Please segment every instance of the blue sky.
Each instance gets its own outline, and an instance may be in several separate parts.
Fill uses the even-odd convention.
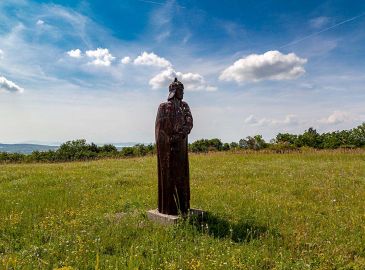
[[[1,0],[0,5],[0,142],[7,143],[32,142],[53,143],[80,138],[99,143],[118,142],[154,142],[154,122],[158,105],[166,99],[170,80],[176,75],[185,85],[185,99],[190,105],[196,123],[189,140],[218,137],[227,142],[236,141],[249,135],[262,134],[268,140],[280,132],[299,133],[312,126],[322,132],[352,128],[365,120],[365,1],[359,1],[195,1],[189,0],[57,1]]]

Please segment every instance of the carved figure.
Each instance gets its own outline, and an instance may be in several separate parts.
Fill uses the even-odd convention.
[[[160,213],[172,215],[182,214],[186,214],[190,207],[189,163],[188,158],[188,136],[193,126],[193,118],[189,107],[187,103],[182,101],[184,93],[184,87],[182,83],[175,78],[174,82],[170,83],[168,101],[160,104],[157,115],[155,129],[155,136],[157,148],[158,168],[158,209]]]

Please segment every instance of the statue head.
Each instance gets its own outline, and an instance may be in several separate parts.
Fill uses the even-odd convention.
[[[173,82],[170,84],[169,89],[169,93],[168,100],[170,100],[174,98],[181,100],[183,99],[184,91],[184,85],[179,81],[178,81],[176,77]]]

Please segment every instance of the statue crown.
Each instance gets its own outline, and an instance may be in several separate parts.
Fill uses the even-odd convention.
[[[180,88],[184,89],[184,85],[175,77],[174,81],[169,85],[169,90],[170,92],[178,88]]]

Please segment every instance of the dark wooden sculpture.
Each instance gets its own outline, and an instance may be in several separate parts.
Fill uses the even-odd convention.
[[[160,213],[172,215],[182,214],[186,214],[190,207],[189,165],[188,158],[188,136],[193,126],[193,119],[188,104],[183,101],[184,85],[175,78],[174,82],[169,85],[169,92],[168,101],[160,104],[158,111],[156,120],[155,133],[157,149],[158,165],[158,209]]]

